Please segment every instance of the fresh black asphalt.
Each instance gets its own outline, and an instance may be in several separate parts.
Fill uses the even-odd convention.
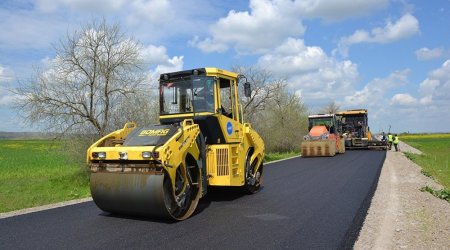
[[[264,188],[256,195],[245,195],[234,189],[215,189],[202,199],[196,214],[187,220],[180,222],[160,221],[111,215],[98,209],[93,202],[88,202],[4,219],[0,219],[0,249],[285,249],[328,249],[351,248],[358,234],[376,185],[385,156],[385,151],[348,151],[343,155],[338,155],[332,158],[296,158],[267,165],[264,170]]]

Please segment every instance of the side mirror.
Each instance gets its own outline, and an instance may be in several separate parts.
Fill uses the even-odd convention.
[[[249,82],[245,82],[244,85],[244,91],[245,97],[249,97],[247,98],[251,97],[251,86]]]

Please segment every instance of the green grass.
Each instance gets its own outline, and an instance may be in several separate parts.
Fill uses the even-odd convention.
[[[278,152],[266,153],[264,158],[264,162],[269,162],[277,160],[279,160],[291,157],[298,156],[301,154],[298,152],[292,151],[290,152],[281,152],[283,153]]]
[[[432,188],[428,186],[426,186],[419,189],[423,192],[428,192],[437,197],[441,199],[446,200],[450,202],[450,190],[442,189],[444,190],[435,190]]]
[[[422,173],[427,176],[431,177],[444,186],[444,190],[433,190],[436,192],[429,192],[437,196],[445,197],[446,194],[450,193],[450,134],[425,134],[423,135],[413,135],[401,136],[400,139],[423,152],[422,155],[413,154],[409,153],[405,153],[408,158],[422,167]],[[423,189],[423,191],[428,191],[428,189]],[[443,193],[444,195],[438,195]]]
[[[88,175],[83,172],[79,166],[74,163],[69,163],[63,155],[61,149],[60,143],[47,140],[0,140],[0,212],[5,212],[30,207],[79,198],[90,196]]]
[[[439,133],[436,133],[432,134],[400,134],[401,141],[402,140],[413,140],[420,139],[418,140],[425,139],[450,139],[450,133],[448,134]]]

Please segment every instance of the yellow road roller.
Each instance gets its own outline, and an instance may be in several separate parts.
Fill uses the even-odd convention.
[[[189,218],[195,210],[200,198],[206,195],[208,186],[237,186],[251,194],[259,191],[262,185],[263,161],[265,150],[263,140],[249,123],[244,122],[243,112],[238,96],[238,85],[243,82],[245,96],[251,96],[251,87],[244,76],[228,71],[216,68],[199,68],[195,69],[161,74],[159,81],[160,124],[140,127],[132,122],[128,123],[121,129],[111,133],[94,143],[87,151],[87,162],[91,172],[90,185],[93,200],[100,209],[110,213],[182,220]]]

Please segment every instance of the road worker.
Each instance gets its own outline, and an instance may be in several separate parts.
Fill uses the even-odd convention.
[[[396,151],[400,151],[399,144],[398,146],[399,142],[399,138],[397,134],[395,134],[393,141],[394,146]]]
[[[393,136],[389,131],[388,136],[388,148],[390,151],[392,146],[393,140]]]
[[[382,142],[386,141],[387,138],[386,137],[385,132],[382,132],[381,139],[381,141],[384,141]]]

